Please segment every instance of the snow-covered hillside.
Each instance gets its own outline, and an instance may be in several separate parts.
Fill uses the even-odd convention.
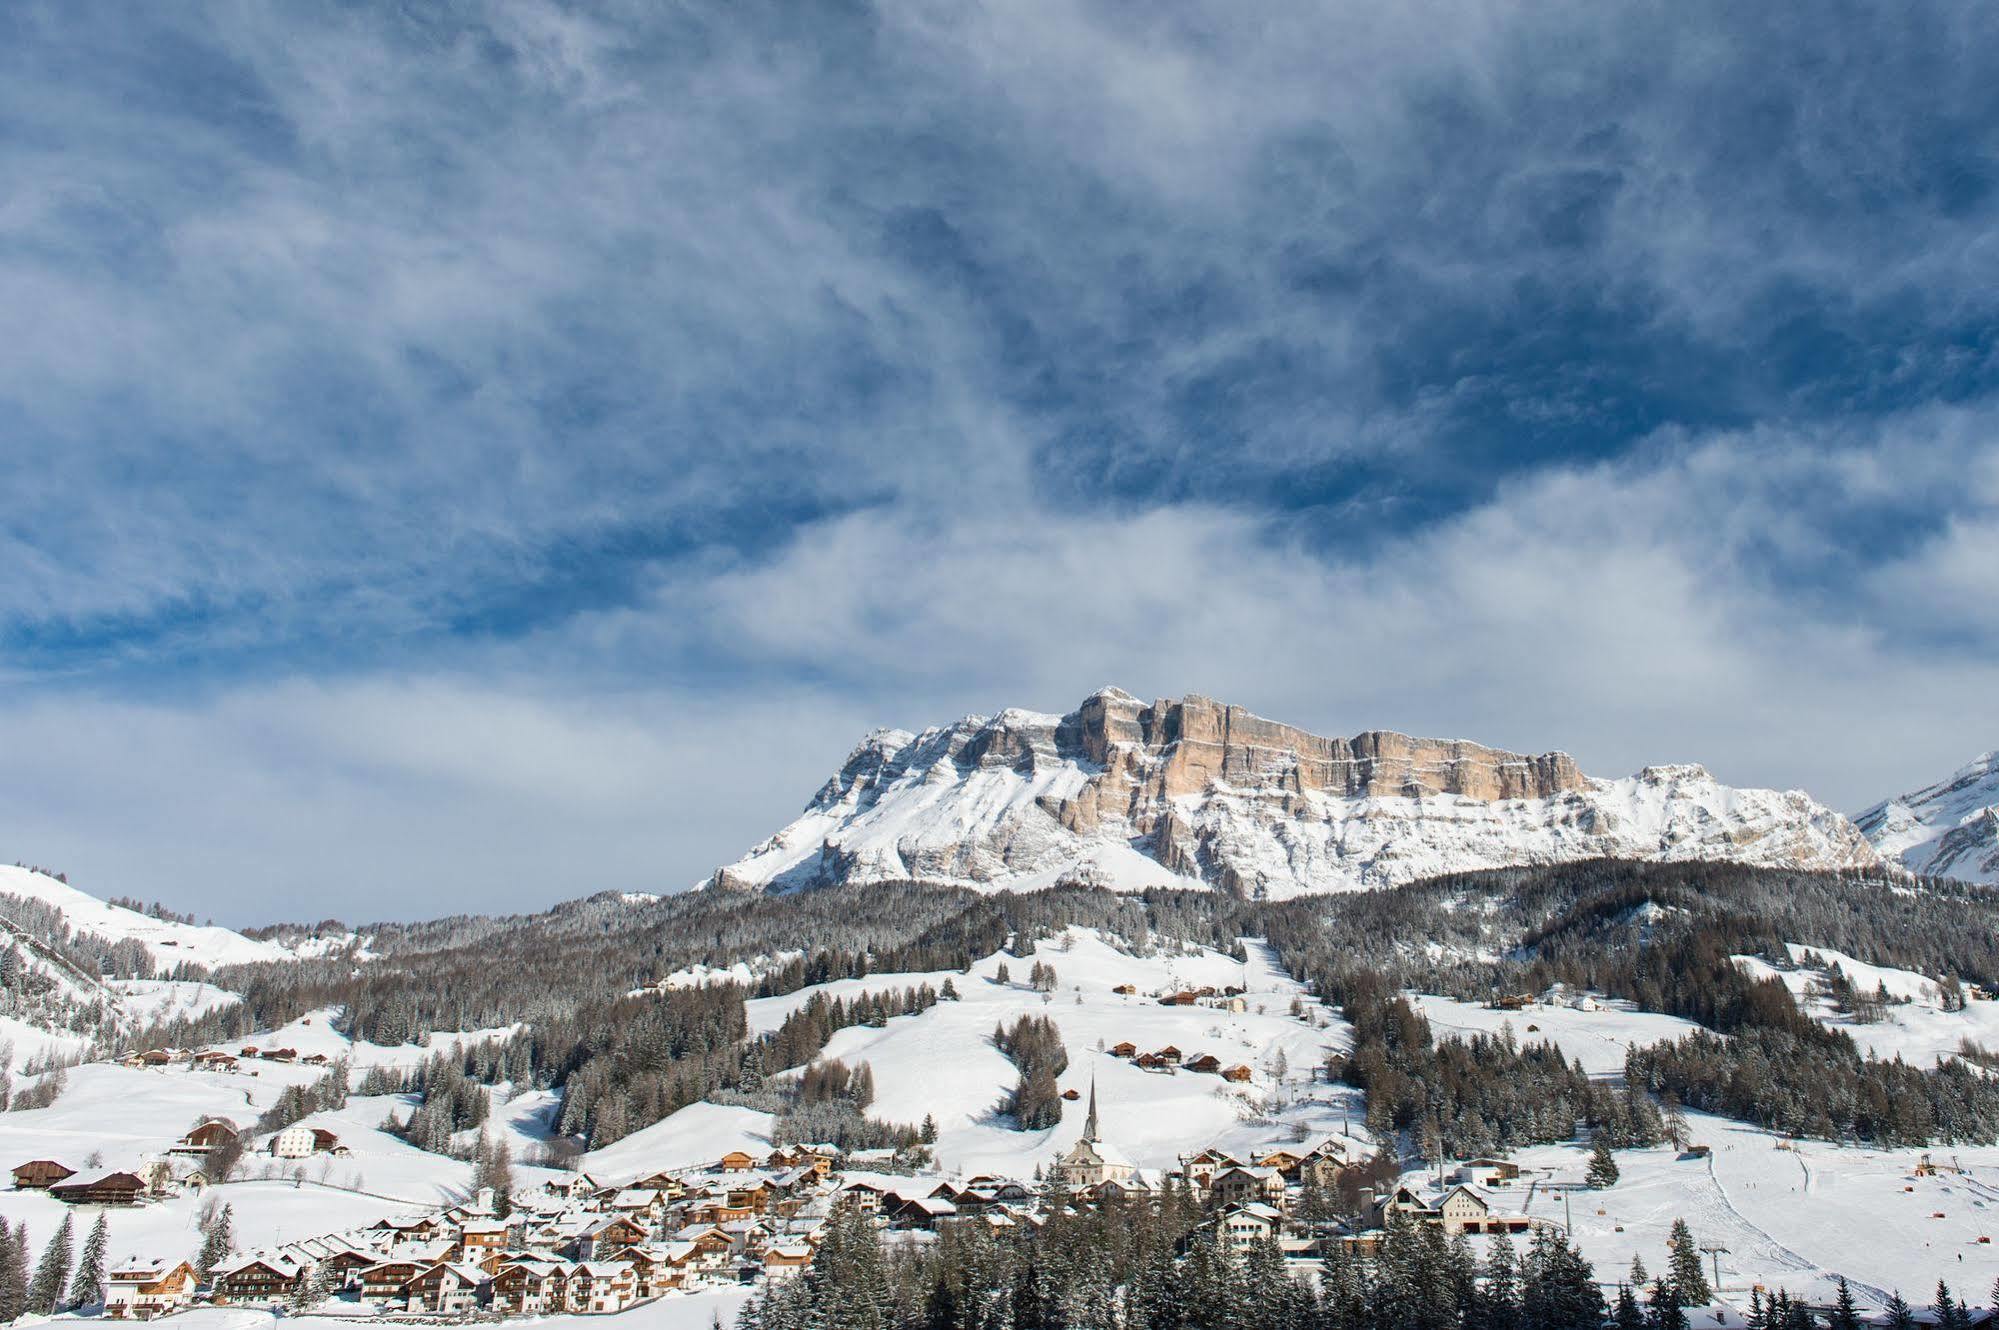
[[[1899,862],[1913,872],[1999,886],[1999,752],[1987,752],[1941,782],[1882,802],[1857,815],[1855,821],[1884,859]]]
[[[1657,766],[1620,780],[1593,780],[1559,752],[1530,758],[1460,741],[1420,740],[1380,731],[1329,740],[1198,697],[1149,704],[1107,688],[1064,717],[1014,710],[923,732],[881,731],[865,740],[792,825],[709,879],[717,886],[788,890],[840,883],[912,879],[993,889],[1032,889],[1070,880],[1132,890],[1161,885],[1206,886],[1268,898],[1400,884],[1445,872],[1606,856],[1658,860],[1714,859],[1815,868],[1873,866],[1878,856],[1854,825],[1801,792],[1729,788],[1698,766]]]
[[[292,954],[283,948],[254,940],[221,926],[201,926],[161,919],[107,903],[41,872],[15,866],[0,866],[0,897],[19,897],[38,901],[59,911],[74,932],[94,934],[111,942],[130,940],[141,944],[162,971],[189,963],[207,968],[284,959]],[[6,915],[6,901],[0,899],[0,919]]]

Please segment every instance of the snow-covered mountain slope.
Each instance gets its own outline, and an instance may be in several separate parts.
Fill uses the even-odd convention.
[[[1607,856],[1664,860],[1706,859],[1827,869],[1876,865],[1879,857],[1852,823],[1801,793],[1731,788],[1696,766],[1654,766],[1622,780],[1590,779],[1563,753],[1523,756],[1461,741],[1423,740],[1381,730],[1330,740],[1198,696],[1149,703],[1107,688],[1064,717],[1013,710],[917,734],[885,729],[866,738],[793,824],[708,880],[714,886],[777,890],[907,879],[998,889],[1030,889],[1071,881],[1135,890],[1157,885],[1203,886],[1267,897],[1396,885],[1446,872]]]
[[[59,912],[74,933],[90,933],[111,942],[130,940],[140,943],[163,971],[184,963],[209,967],[286,959],[292,954],[284,948],[247,938],[227,928],[164,920],[105,902],[41,872],[14,866],[0,866],[0,918],[6,914],[8,896],[41,902]]]
[[[1883,801],[1854,818],[1881,856],[1924,875],[1945,876],[1982,884],[1999,885],[1999,752],[1987,752],[1938,784]]]

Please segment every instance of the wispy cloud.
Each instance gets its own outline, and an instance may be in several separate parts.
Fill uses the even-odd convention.
[[[566,860],[583,885],[687,880],[796,803],[851,726],[1017,702],[1059,706],[1106,678],[1161,692],[1199,687],[1334,730],[1387,723],[1575,751],[1613,771],[1658,756],[1706,758],[1733,777],[1804,782],[1845,803],[1879,792],[1829,737],[1855,722],[1894,728],[1893,782],[1929,775],[1990,680],[1999,255],[1998,13],[1855,3],[1828,14],[1680,5],[1274,6],[1145,16],[1114,5],[518,5],[492,7],[156,7],[110,17],[45,3],[0,16],[0,629],[0,737],[65,748],[71,778],[0,782],[8,836],[117,861],[254,806],[274,828],[174,879],[199,895],[233,863],[329,884],[289,832],[315,804],[272,771],[360,770],[333,804],[358,842],[376,830],[461,904],[502,870],[448,866],[491,806],[509,809],[504,844],[565,843],[568,796],[480,781],[542,765],[608,809],[628,806],[560,756],[602,743],[652,807],[682,799],[692,743],[630,749],[604,736],[698,713],[792,766],[729,766],[726,819],[698,817],[665,848],[636,812]],[[179,742],[202,747],[212,812],[182,819],[203,785],[136,788],[99,847],[89,771],[166,772]],[[825,717],[799,757],[770,699]],[[413,723],[492,707],[490,726]]]

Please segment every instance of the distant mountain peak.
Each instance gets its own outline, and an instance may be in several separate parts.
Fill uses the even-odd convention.
[[[1999,751],[1987,751],[1938,783],[1882,801],[1858,815],[1854,820],[1882,856],[1914,872],[1999,886]]]
[[[1604,856],[1645,859],[1723,859],[1818,868],[1875,866],[1879,857],[1853,824],[1799,792],[1734,789],[1694,764],[1656,765],[1624,780],[1593,780],[1564,752],[1523,755],[1464,740],[1421,739],[1383,729],[1329,739],[1199,695],[1148,702],[1106,686],[1061,717],[1015,708],[923,731],[879,730],[860,746],[792,824],[710,879],[716,885],[787,891],[846,882],[914,880],[998,890],[1087,881],[1120,888],[1208,887],[1253,897],[1391,886],[1443,872]]]

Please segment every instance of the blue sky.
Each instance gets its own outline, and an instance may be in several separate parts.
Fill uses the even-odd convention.
[[[1142,13],[1117,5],[563,5],[7,7],[0,21],[0,629],[0,854],[234,921],[524,907],[597,889],[676,889],[786,821],[862,731],[1020,705],[1061,710],[1106,681],[1154,696],[1201,690],[1328,733],[1382,726],[1574,753],[1593,772],[1696,759],[1733,782],[1802,786],[1847,810],[1940,775],[1999,741],[1999,405],[1999,14],[1977,6],[1281,4]]]

